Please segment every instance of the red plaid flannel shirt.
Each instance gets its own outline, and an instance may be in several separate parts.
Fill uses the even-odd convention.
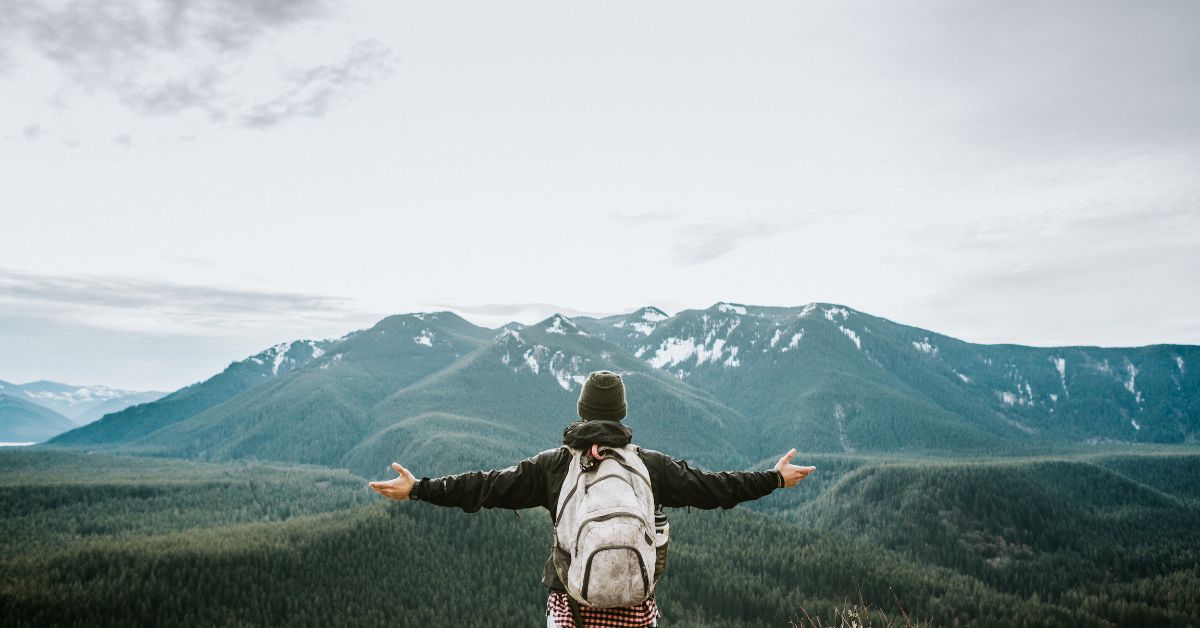
[[[580,614],[587,628],[641,628],[655,625],[659,617],[659,612],[652,596],[641,604],[626,608],[596,608],[580,605]],[[575,626],[569,605],[568,596],[561,592],[551,592],[547,601],[547,616],[553,617],[557,625],[562,628],[584,628]]]

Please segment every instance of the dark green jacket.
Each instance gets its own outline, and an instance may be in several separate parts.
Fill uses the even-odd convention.
[[[517,509],[543,507],[554,517],[560,489],[565,478],[571,457],[570,451],[565,445],[539,453],[503,470],[479,471],[435,478],[427,478],[418,484],[417,499],[441,506],[458,507],[467,512],[475,512],[482,508]],[[655,503],[666,507],[731,508],[741,502],[757,499],[770,493],[777,487],[780,475],[775,471],[705,472],[657,451],[639,448],[639,453],[649,472]],[[543,584],[552,590],[564,590],[548,558],[543,575]]]

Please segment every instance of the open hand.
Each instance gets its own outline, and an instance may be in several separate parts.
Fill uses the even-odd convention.
[[[388,481],[377,481],[369,482],[369,486],[378,493],[393,500],[405,500],[409,499],[410,493],[416,481],[416,479],[412,473],[398,463],[394,461],[390,467],[400,475]]]
[[[783,456],[782,456],[774,467],[774,469],[782,473],[784,481],[784,487],[789,488],[794,486],[815,470],[816,466],[799,466],[790,464],[790,461],[796,453],[797,449],[793,448]]]

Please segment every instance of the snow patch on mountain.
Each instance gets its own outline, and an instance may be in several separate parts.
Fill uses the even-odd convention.
[[[971,383],[971,378],[964,374],[954,370],[954,374],[958,376],[964,383]]]
[[[529,368],[532,373],[536,375],[540,372],[540,358],[543,358],[549,354],[549,348],[539,344],[532,347],[523,354],[524,362]]]
[[[321,357],[325,354],[325,350],[320,347],[313,341],[306,341],[312,352],[311,358],[315,360],[316,359]]]
[[[1015,405],[1030,406],[1034,406],[1034,394],[1030,385],[1027,381],[1017,383],[1015,393],[1006,391],[997,391],[1003,404],[1010,407]]]
[[[1060,384],[1065,395],[1069,398],[1070,394],[1065,381],[1066,361],[1065,358],[1059,357],[1055,357],[1053,360],[1055,364],[1055,367],[1060,377]]]
[[[343,354],[339,353],[332,356],[331,358],[320,365],[319,369],[326,370],[332,366],[340,362],[343,358]]]
[[[726,352],[725,348],[727,343],[727,339],[715,337],[715,327],[709,333],[703,342],[699,343],[693,338],[680,338],[674,337],[668,338],[661,342],[651,357],[646,360],[651,366],[660,369],[681,364],[695,356],[695,365],[700,366],[706,363],[716,364],[721,361]],[[739,366],[741,361],[736,358],[736,348],[730,348],[734,360],[725,362],[725,366]],[[644,352],[644,347],[634,354],[640,357]]]
[[[517,344],[524,344],[524,341],[518,331],[512,329],[508,329],[495,337],[495,341],[499,343],[510,342],[514,342]]]
[[[432,347],[433,341],[432,333],[427,329],[423,329],[420,335],[413,337],[414,343]]]
[[[648,307],[643,309],[642,320],[653,323],[655,323],[669,318],[665,313],[655,308]]]
[[[735,346],[731,347],[729,357],[723,362],[723,366],[728,367],[736,367],[740,366],[740,361],[736,358],[740,347]]]
[[[582,372],[587,359],[578,355],[568,355],[560,350],[553,351],[545,345],[536,344],[522,352],[520,362],[515,362],[510,352],[506,352],[500,356],[501,363],[507,366],[515,364],[512,368],[515,373],[526,367],[534,376],[544,373],[551,375],[559,386],[570,391],[575,384],[582,385],[587,376]]]
[[[549,371],[559,385],[567,391],[571,391],[574,384],[582,385],[586,379],[586,375],[582,374],[581,370],[585,360],[582,356],[574,355],[569,357],[561,351],[556,351],[549,361]]]
[[[766,352],[770,348],[774,348],[781,338],[783,333],[781,328],[776,328],[772,337],[769,342],[769,347],[764,348],[762,352]]]
[[[861,339],[854,330],[852,330],[843,326],[839,325],[839,329],[853,342],[858,350],[861,350]]]
[[[1142,393],[1136,389],[1136,378],[1138,371],[1134,365],[1126,358],[1126,369],[1129,377],[1125,380],[1124,385],[1127,391],[1134,395],[1136,403],[1141,404],[1143,401]]]
[[[722,312],[729,313],[733,313],[739,315],[744,315],[748,312],[745,306],[722,302],[717,304],[717,309]]]
[[[678,364],[690,358],[696,354],[696,344],[694,338],[678,338],[672,337],[663,341],[652,356],[647,360],[650,365],[656,368],[661,368]],[[638,358],[643,352],[639,350]]]
[[[1175,355],[1174,359],[1178,369],[1181,375],[1186,373],[1185,368],[1185,362],[1181,356]]]
[[[803,307],[798,316],[800,318],[805,318],[810,314],[817,309],[816,303],[809,303]]]
[[[563,324],[563,318],[560,316],[556,316],[552,319],[552,323],[544,330],[549,334],[553,334],[566,335],[566,330]]]
[[[272,375],[277,375],[282,365],[289,359],[287,355],[291,346],[287,343],[281,343],[274,346],[269,350],[273,355]]]
[[[792,335],[787,345],[779,349],[781,353],[787,352],[788,350],[797,348],[804,334],[804,330],[802,327],[800,330]]]
[[[630,325],[634,330],[644,336],[646,336],[653,332],[656,327],[656,325],[652,323],[636,322],[632,322]]]
[[[846,432],[845,420],[846,416],[843,406],[839,403],[835,403],[834,408],[835,423],[837,428],[839,438],[839,442],[842,448],[845,453],[853,453],[856,451],[850,442]]]
[[[928,337],[925,337],[922,341],[918,342],[916,341],[912,341],[912,346],[917,350],[923,353],[936,357],[938,353],[938,348],[930,343]]]
[[[708,362],[716,363],[722,356],[726,342],[726,339],[714,339],[711,350],[703,346],[697,347],[697,358],[696,365],[698,366]]]
[[[834,321],[836,315],[841,315],[843,322],[849,317],[849,312],[847,309],[839,307],[833,307],[824,309],[824,315],[827,320]]]

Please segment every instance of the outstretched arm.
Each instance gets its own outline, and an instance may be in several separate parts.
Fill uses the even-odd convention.
[[[384,496],[399,500],[415,497],[421,501],[427,501],[436,505],[460,508],[467,512],[474,512],[482,508],[498,508],[520,509],[545,505],[546,493],[544,484],[543,457],[555,453],[552,449],[539,455],[527,458],[512,466],[500,470],[476,471],[434,478],[424,478],[418,483],[413,475],[396,462],[391,467],[400,475],[387,482],[371,482],[369,486]]]
[[[654,474],[652,485],[657,501],[665,506],[672,507],[690,506],[705,509],[722,508],[729,509],[741,502],[760,498],[779,488],[792,487],[809,475],[816,468],[792,465],[788,462],[795,453],[794,449],[784,455],[771,471],[709,472],[691,467],[686,461],[677,460],[658,452],[652,452],[653,463],[648,466]]]

